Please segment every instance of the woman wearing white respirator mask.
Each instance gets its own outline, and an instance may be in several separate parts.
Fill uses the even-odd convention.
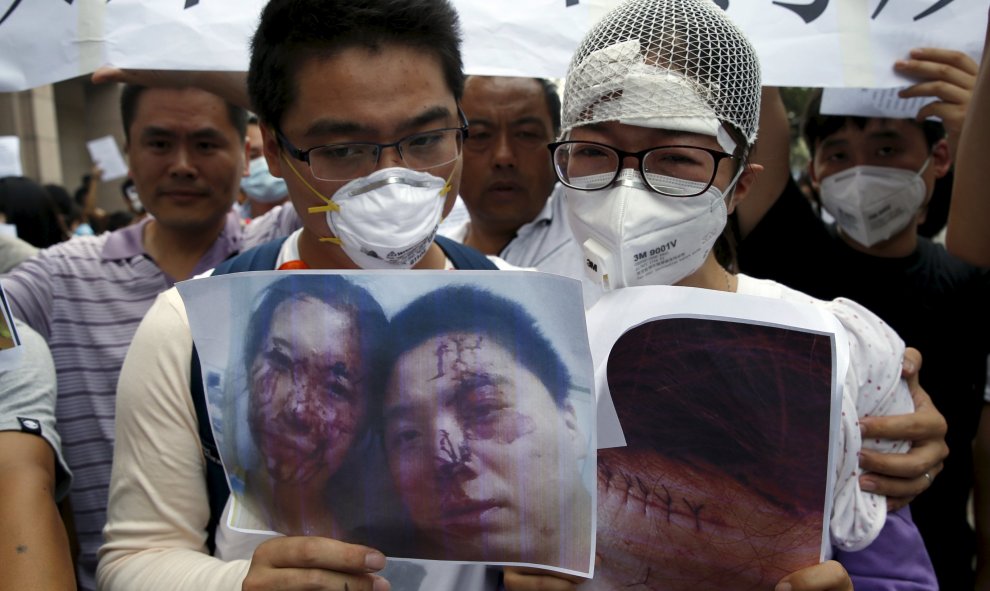
[[[886,524],[885,500],[860,489],[856,476],[861,440],[855,418],[866,391],[857,382],[856,372],[877,377],[887,401],[880,414],[908,413],[912,407],[906,384],[899,379],[903,342],[868,311],[849,301],[821,302],[778,284],[729,273],[729,260],[721,264],[714,251],[732,210],[750,189],[760,167],[745,164],[745,157],[756,139],[761,89],[759,66],[754,49],[720,9],[708,0],[627,0],[607,15],[584,39],[569,68],[563,99],[563,140],[549,146],[556,174],[565,186],[570,225],[585,254],[588,276],[604,293],[634,286],[674,285],[741,293],[816,305],[834,315],[849,334],[885,352],[850,351],[851,373],[838,377],[844,382],[843,419],[834,512],[828,517],[832,544],[838,549],[865,549],[875,556],[887,555],[883,543],[925,552],[913,523],[891,539]],[[727,491],[740,484],[731,478],[708,480],[708,488],[680,488],[676,494],[702,499],[720,517],[719,527],[738,532],[744,544],[712,543],[707,549],[684,553],[703,529],[671,527],[668,521],[647,519],[642,505],[629,501],[640,488],[669,477],[671,465],[687,474],[707,474],[705,466],[679,464],[677,460],[634,447],[599,449],[597,554],[601,561],[589,589],[608,590],[632,587],[668,591],[679,589],[770,588],[783,578],[795,589],[852,589],[846,574],[809,584],[803,576],[784,576],[803,564],[789,562],[782,536],[753,534],[761,528],[754,516],[775,511],[771,505],[731,498]],[[898,581],[903,573],[882,559],[858,572],[871,580]],[[760,547],[767,544],[778,564],[760,566]],[[644,491],[647,508],[654,497],[662,513],[663,490]],[[885,451],[906,451],[908,442],[885,442]],[[931,580],[930,563],[918,577],[922,583]],[[834,563],[808,569],[819,573],[835,567]],[[794,517],[793,529],[805,527],[802,517]]]

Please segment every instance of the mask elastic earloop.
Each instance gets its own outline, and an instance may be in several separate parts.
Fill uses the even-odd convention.
[[[302,183],[315,195],[325,202],[326,205],[309,207],[307,211],[312,214],[319,213],[336,212],[340,212],[340,206],[314,188],[298,171],[282,150],[281,155],[288,166]],[[331,243],[339,246],[343,243],[339,238],[333,237],[319,237],[319,242]]]

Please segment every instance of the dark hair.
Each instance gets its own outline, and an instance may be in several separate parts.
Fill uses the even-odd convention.
[[[70,235],[69,228],[74,222],[83,223],[82,209],[64,187],[56,184],[45,184],[44,189],[48,192],[65,223],[65,231]]]
[[[826,336],[796,330],[712,319],[670,318],[646,323],[627,331],[613,346],[606,371],[610,391],[630,449],[654,450],[673,460],[705,469],[714,467],[782,507],[823,507],[823,484],[828,455],[829,409],[831,398],[831,347]]]
[[[312,298],[333,308],[350,313],[359,327],[360,349],[363,364],[369,369],[376,367],[375,361],[381,350],[387,322],[380,304],[362,287],[339,275],[308,275],[292,274],[273,283],[266,288],[257,307],[253,312],[248,324],[244,345],[244,357],[245,371],[249,376],[252,363],[263,348],[271,327],[271,323],[275,310],[286,301]]]
[[[869,121],[883,118],[842,115],[821,115],[821,104],[823,92],[821,88],[816,88],[810,93],[802,119],[801,128],[801,133],[807,145],[811,158],[815,156],[816,144],[851,123],[861,130],[865,128]],[[930,152],[936,143],[945,137],[945,127],[940,121],[926,120],[921,122],[911,119],[904,119],[921,130]]]
[[[46,248],[66,239],[55,202],[43,186],[28,178],[11,176],[0,178],[0,212],[5,214],[7,223],[15,225],[19,238],[39,248]]]
[[[460,47],[460,31],[457,13],[448,0],[271,0],[263,10],[260,23],[251,43],[251,57],[248,75],[248,91],[253,108],[262,122],[279,128],[285,113],[295,100],[298,89],[295,76],[305,62],[313,58],[326,59],[347,48],[361,47],[378,52],[384,45],[394,44],[418,49],[435,55],[440,61],[448,87],[458,102],[463,94],[464,78]]]
[[[390,323],[387,353],[381,378],[383,383],[387,383],[391,369],[401,355],[435,336],[457,332],[486,335],[510,353],[545,385],[558,407],[563,407],[569,395],[571,378],[567,367],[555,348],[537,327],[535,318],[519,304],[480,288],[466,285],[452,285],[428,293],[418,298],[393,317]]]
[[[120,96],[120,103],[121,117],[126,141],[130,142],[129,132],[135,118],[140,97],[150,87],[130,84],[125,84]],[[227,107],[229,120],[236,130],[242,142],[246,137],[247,111],[224,100]]]
[[[535,80],[539,83],[543,91],[546,104],[551,119],[553,135],[555,140],[560,136],[561,126],[561,103],[556,84],[548,79],[536,78]]]
[[[104,231],[112,232],[130,225],[134,222],[135,215],[129,211],[120,210],[116,210],[106,216]]]

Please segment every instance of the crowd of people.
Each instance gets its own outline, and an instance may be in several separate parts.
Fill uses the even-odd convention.
[[[806,199],[789,169],[792,137],[778,89],[762,86],[758,58],[750,42],[711,0],[625,0],[587,33],[568,70],[562,93],[546,79],[464,76],[457,14],[448,0],[269,0],[252,39],[248,73],[98,70],[93,81],[123,83],[120,106],[130,177],[123,196],[131,217],[115,227],[95,209],[96,169],[75,197],[17,176],[0,179],[0,223],[15,224],[20,240],[0,234],[0,281],[29,361],[0,372],[0,527],[4,537],[0,589],[338,589],[387,590],[723,589],[741,583],[780,590],[990,590],[990,396],[987,386],[990,272],[984,156],[990,148],[989,42],[981,65],[958,51],[921,47],[891,67],[920,80],[901,95],[935,97],[914,119],[828,115],[814,93],[802,117],[801,135],[811,155],[806,176],[830,222]],[[675,371],[661,381],[683,387],[685,403],[675,409],[650,407],[658,381],[620,380],[612,390],[648,410],[618,413],[631,444],[599,454],[597,567],[594,579],[524,567],[484,565],[491,548],[518,546],[519,531],[493,531],[483,541],[437,537],[437,504],[479,470],[500,476],[499,445],[519,439],[535,479],[582,453],[563,444],[575,434],[566,370],[536,334],[510,335],[503,321],[528,314],[479,290],[480,315],[459,313],[444,292],[419,299],[390,319],[362,288],[337,279],[312,293],[288,276],[271,293],[243,357],[255,406],[242,425],[266,452],[271,481],[243,483],[278,508],[272,528],[289,536],[259,536],[230,528],[231,495],[206,411],[202,371],[177,283],[204,274],[304,270],[535,270],[578,278],[588,310],[629,287],[680,286],[802,303],[838,320],[850,366],[835,378],[843,394],[826,562],[759,564],[693,538],[690,557],[662,552],[677,536],[658,536],[630,505],[632,483],[704,470],[709,452],[667,452],[662,435],[708,413],[689,399],[702,385]],[[476,556],[481,564],[387,559],[381,549],[335,539],[345,508],[315,517],[299,513],[299,500],[352,475],[351,439],[376,417],[381,420],[380,469],[394,480],[425,557]],[[596,510],[592,499],[577,494],[549,515],[526,515],[523,521],[572,565],[571,538],[589,535],[568,516]],[[517,434],[491,416],[509,405],[462,393],[480,375],[488,388],[526,391],[551,421]],[[743,460],[719,488],[748,491],[726,507],[735,517],[769,497],[776,512],[780,479],[749,473]],[[320,428],[347,444],[311,457],[284,448],[303,414],[335,417]],[[937,181],[954,171],[945,247],[918,235]],[[768,336],[733,363],[748,388],[764,388],[749,357],[762,347],[790,364],[799,346]],[[704,363],[714,345],[747,341],[721,332],[684,346],[682,363]],[[754,518],[744,523],[746,552],[782,545]],[[295,391],[319,390],[323,380],[336,398],[287,410]],[[464,406],[483,405],[491,433],[483,437],[466,424]],[[428,425],[407,426],[433,406],[430,396],[457,398]],[[508,358],[525,366],[511,376],[485,374],[488,360]],[[470,363],[439,353],[459,350],[466,333],[477,339]],[[388,370],[374,379],[354,380],[373,356]],[[319,355],[295,362],[280,351],[295,342]],[[638,352],[615,349],[633,376]],[[808,371],[786,376],[792,390],[814,377]],[[295,316],[329,318],[327,333]],[[805,528],[807,515],[788,507],[796,528]],[[532,351],[515,351],[518,338],[537,343]],[[445,221],[457,203],[468,218]]]

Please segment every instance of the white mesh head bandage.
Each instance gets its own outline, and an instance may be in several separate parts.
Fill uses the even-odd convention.
[[[617,121],[633,125],[699,133],[718,137],[724,147],[728,139],[719,122],[730,123],[739,130],[750,145],[755,141],[758,125],[761,85],[759,62],[754,49],[739,30],[711,0],[627,0],[608,13],[584,38],[569,67],[563,99],[563,128],[565,133],[577,126],[608,121]]]

